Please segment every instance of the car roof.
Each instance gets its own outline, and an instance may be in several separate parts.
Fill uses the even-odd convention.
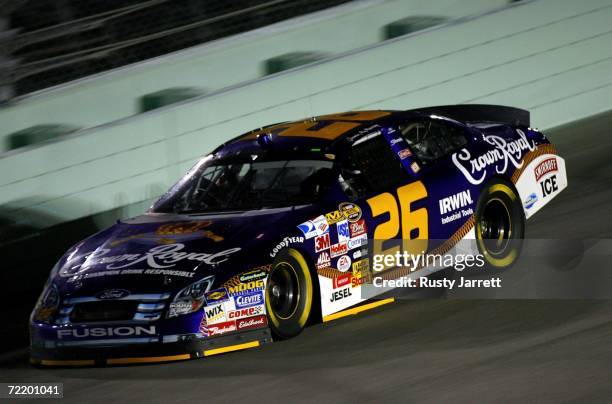
[[[257,140],[260,135],[272,135],[271,146],[278,150],[296,150],[302,148],[318,149],[325,150],[333,143],[344,137],[364,130],[375,124],[396,116],[401,113],[400,111],[378,110],[370,111],[352,111],[341,113],[318,116],[303,120],[278,123],[247,132],[225,143],[214,151],[233,152],[241,150],[261,149],[262,145]]]

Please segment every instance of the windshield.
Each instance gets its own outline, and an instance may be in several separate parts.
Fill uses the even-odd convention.
[[[173,213],[193,213],[224,210],[243,210],[273,207],[281,207],[313,203],[327,186],[331,183],[333,163],[328,161],[310,160],[244,161],[213,161],[209,158],[201,161],[151,208],[153,212]]]

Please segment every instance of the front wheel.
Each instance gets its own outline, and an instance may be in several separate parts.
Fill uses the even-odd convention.
[[[301,253],[294,249],[287,249],[280,252],[272,265],[266,288],[266,307],[270,328],[276,338],[284,339],[293,337],[300,333],[305,326],[309,318],[313,304],[313,294],[314,289],[313,280],[307,262]]]
[[[512,184],[502,179],[495,179],[488,184],[483,191],[478,202],[475,216],[476,224],[476,238],[479,251],[483,256],[488,267],[497,268],[507,268],[512,266],[518,258],[522,248],[525,226],[525,215],[517,192]]]

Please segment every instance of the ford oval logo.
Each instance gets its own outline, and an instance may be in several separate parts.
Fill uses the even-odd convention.
[[[96,297],[99,299],[105,300],[112,299],[120,299],[125,297],[129,295],[130,293],[129,291],[122,289],[112,289],[110,290],[106,290],[97,294]]]

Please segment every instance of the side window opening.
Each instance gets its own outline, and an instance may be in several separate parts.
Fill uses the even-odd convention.
[[[352,192],[354,197],[359,197],[388,190],[407,180],[407,176],[401,164],[392,151],[388,143],[382,135],[378,135],[354,145],[351,150],[349,159],[342,172],[342,179],[348,184],[351,189],[348,193]]]
[[[405,123],[399,126],[400,131],[405,139],[419,159],[425,165],[445,156],[460,148],[468,142],[460,129],[434,121],[428,120]]]

